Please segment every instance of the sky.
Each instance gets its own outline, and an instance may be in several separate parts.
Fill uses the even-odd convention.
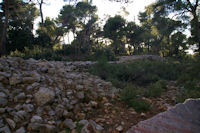
[[[137,18],[139,12],[144,11],[145,7],[146,6],[157,0],[135,0],[131,3],[126,4],[124,3],[116,2],[112,2],[108,0],[93,0],[93,5],[97,6],[97,13],[99,17],[100,20],[103,20],[104,24],[108,18],[108,16],[110,16],[112,17],[116,15],[125,15],[121,12],[120,14],[120,11],[122,11],[122,7],[125,7],[126,11],[129,12],[129,15],[123,17],[127,20],[130,21],[135,21],[136,23],[140,23],[139,22]],[[43,12],[44,18],[48,17],[52,18],[56,18],[58,15],[60,11],[65,4],[68,4],[68,2],[64,2],[64,0],[46,0],[48,4],[44,4],[43,7]],[[34,23],[34,28],[37,29],[38,22],[40,22],[40,17],[38,17]],[[69,38],[70,42],[66,42],[69,39],[65,38],[65,42],[67,43],[70,43],[73,39],[72,35],[71,34]]]
[[[131,21],[135,20],[138,24],[139,22],[137,19],[137,18],[139,11],[144,11],[145,6],[149,5],[150,4],[156,0],[135,0],[131,3],[127,4],[114,2],[110,2],[109,0],[93,0],[93,5],[96,5],[98,10],[97,13],[100,19],[104,19],[106,18],[105,15],[108,15],[113,16],[120,13],[118,12],[121,11],[122,11],[122,7],[124,6],[127,12],[128,10],[129,14],[129,15],[124,18],[128,19],[130,21]],[[62,9],[63,5],[68,4],[68,2],[64,2],[63,0],[46,0],[48,1],[46,5],[44,5],[43,9],[44,15],[45,17],[56,18],[58,15],[60,10]]]

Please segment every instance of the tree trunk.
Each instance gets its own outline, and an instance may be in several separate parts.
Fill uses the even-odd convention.
[[[9,7],[9,0],[4,0],[5,8],[5,20],[3,26],[2,34],[0,42],[0,56],[7,54],[6,53],[6,36],[7,32],[8,22],[9,9],[8,5]]]
[[[196,25],[196,29],[197,27],[196,33],[197,31],[196,35],[197,33],[198,45],[198,51],[200,56],[200,25],[198,20],[198,16],[195,20],[196,22],[195,21]]]
[[[41,0],[41,2],[39,3],[39,7],[40,13],[41,21],[42,27],[44,23],[43,12],[42,10],[43,0]]]
[[[193,17],[196,31],[195,35],[196,34],[198,46],[198,51],[200,55],[200,22],[198,21],[198,17],[195,11],[193,14],[192,12],[194,19]]]

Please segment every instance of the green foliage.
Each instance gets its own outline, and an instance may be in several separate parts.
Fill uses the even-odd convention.
[[[94,65],[89,71],[93,74],[95,74],[99,76],[103,79],[107,79],[108,77],[109,71],[110,67],[109,69],[109,64],[107,62],[107,58],[105,56],[101,56],[98,61],[97,64]]]
[[[104,36],[112,40],[111,46],[115,54],[117,54],[124,53],[125,47],[123,40],[125,24],[126,21],[121,16],[117,15],[113,17],[111,17],[107,20],[105,25],[104,26]]]
[[[200,98],[200,72],[199,70],[200,66],[199,59],[198,57],[196,58],[185,61],[184,70],[181,74],[178,79],[178,84],[181,88],[182,87],[180,94],[178,94],[177,98],[177,102],[182,102],[186,99],[191,98]]]
[[[78,121],[77,126],[77,128],[76,129],[78,133],[81,133],[81,131],[83,127],[83,125],[81,125]]]
[[[30,48],[25,47],[25,50],[22,52],[21,52],[17,50],[13,52],[10,53],[10,56],[14,56],[21,57],[25,59],[33,58],[38,60],[41,59],[51,60],[60,61],[68,61],[72,60],[68,57],[57,54],[55,53],[57,52],[51,49],[46,48],[42,48],[38,46],[34,46],[33,49],[28,49]]]
[[[71,130],[68,128],[66,128],[65,131],[67,133],[71,133]]]
[[[34,43],[34,37],[32,32],[33,28],[33,23],[38,14],[37,9],[34,4],[29,4],[21,0],[11,0],[13,1],[9,1],[9,6],[8,4],[9,12],[8,17],[9,19],[7,28],[6,43],[6,50],[8,54],[11,51],[16,51],[14,50],[23,51],[25,46],[28,47],[32,46]],[[3,21],[5,16],[3,15],[5,15],[3,11],[2,15],[0,15],[0,19]],[[0,3],[0,4],[4,5],[4,1],[3,3]],[[1,7],[3,7],[2,10],[4,11],[4,6]],[[2,25],[0,25],[0,26],[4,26]],[[0,34],[2,33],[1,31]],[[1,39],[1,34],[0,37]]]
[[[99,49],[97,48],[91,56],[91,58],[89,59],[93,60],[97,60],[103,56],[104,56],[108,59],[106,60],[112,61],[116,60],[115,54],[114,53],[111,49],[107,48],[103,48]]]
[[[50,18],[47,17],[44,23],[39,25],[39,27],[36,32],[37,32],[38,37],[36,38],[36,42],[34,42],[42,47],[49,47],[49,48],[56,44],[60,42],[60,37],[64,34],[62,29],[56,26],[56,25],[55,21],[50,19]]]
[[[158,81],[156,83],[152,84],[150,84],[146,89],[144,95],[147,97],[160,97],[163,92],[164,92],[167,87],[166,86],[166,81],[162,80]]]
[[[120,64],[106,64],[94,65],[90,70],[90,72],[99,76],[104,79],[114,81],[113,83],[116,84],[116,82],[130,82],[136,85],[145,86],[146,86],[157,81],[161,79],[164,80],[176,80],[181,72],[181,67],[180,65],[173,62],[169,62],[151,61],[146,60],[142,61],[141,60],[139,61],[135,61],[130,63]]]
[[[193,89],[189,89],[188,91],[188,89],[184,89],[178,94],[176,98],[176,102],[178,103],[182,102],[181,103],[185,101],[186,99],[193,98],[200,98],[200,87],[198,87],[198,88],[193,86],[194,88]]]
[[[149,102],[142,99],[136,98],[133,99],[127,103],[128,105],[134,108],[137,112],[144,111],[149,111],[151,107],[151,104]]]
[[[57,20],[59,25],[61,29],[64,29],[64,33],[67,33],[72,32],[74,37],[74,39],[72,43],[73,46],[74,44],[75,54],[81,56],[79,55],[86,54],[90,54],[93,41],[96,30],[97,27],[96,22],[98,19],[97,15],[95,14],[97,10],[96,6],[91,5],[91,3],[85,2],[78,2],[75,6],[67,5],[63,6],[63,7],[61,10]],[[93,37],[93,38],[91,37],[92,35]]]
[[[126,87],[121,91],[121,95],[120,95],[122,100],[128,104],[129,106],[134,108],[137,112],[142,111],[148,111],[150,109],[151,105],[150,103],[144,100],[139,97],[141,94],[141,90],[140,90],[132,85],[128,84],[130,85],[126,85],[128,86]]]
[[[140,93],[139,89],[138,89],[134,86],[130,84],[128,85],[121,91],[121,95],[120,95],[122,100],[127,101],[129,101],[133,99],[133,98],[137,98]]]

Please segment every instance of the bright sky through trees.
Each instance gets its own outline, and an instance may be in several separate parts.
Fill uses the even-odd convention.
[[[126,4],[124,3],[112,2],[108,0],[93,0],[93,5],[96,5],[98,9],[97,11],[98,17],[99,15],[100,20],[106,21],[108,17],[105,16],[109,16],[108,15],[112,17],[117,14],[124,15],[125,18],[130,21],[134,21],[135,20],[138,24],[139,22],[137,19],[138,14],[140,11],[144,11],[145,6],[149,5],[150,4],[156,0],[135,0],[133,1],[135,2]],[[68,4],[68,2],[64,2],[63,0],[48,0],[47,4],[44,4],[43,7],[43,12],[44,18],[48,17],[52,18],[56,18],[58,15],[60,11],[65,4]],[[37,25],[40,20],[39,16],[35,22],[35,28],[37,28]],[[128,15],[125,14],[121,11],[123,11],[123,7],[125,7],[125,11],[126,11],[130,14]],[[70,37],[70,43],[73,39],[72,35],[71,34]],[[69,39],[65,39],[65,41],[67,40]],[[68,41],[67,43],[69,43]]]
[[[128,10],[129,14],[129,15],[125,17],[127,19],[133,21],[135,17],[136,22],[138,22],[137,20],[137,16],[139,12],[139,11],[143,11],[145,7],[146,6],[150,4],[156,0],[134,0],[134,2],[133,3],[125,4],[115,2],[111,2],[108,0],[93,0],[93,5],[96,5],[98,9],[98,11],[97,12],[100,18],[101,19],[105,19],[105,15],[109,15],[114,16],[115,14],[119,14],[119,10],[120,11],[124,10],[121,8],[124,6],[127,12]],[[44,5],[43,8],[44,16],[47,17],[47,16],[53,18],[57,17],[58,14],[63,5],[68,4],[68,2],[63,2],[63,0],[48,0],[50,4]],[[121,15],[123,15],[122,12]]]

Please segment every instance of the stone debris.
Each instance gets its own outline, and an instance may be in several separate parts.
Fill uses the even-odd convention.
[[[98,102],[102,97],[110,99],[115,97],[118,92],[118,89],[114,88],[111,83],[103,80],[98,77],[85,72],[80,72],[84,69],[95,63],[93,62],[69,62],[38,60],[30,59],[26,60],[16,57],[5,57],[0,59],[0,132],[7,133],[13,132],[18,133],[32,132],[49,133],[62,132],[66,128],[71,129],[71,132],[76,132],[77,122],[85,119],[88,112],[91,112],[98,107]],[[93,121],[88,121],[89,125],[93,127],[95,131],[103,131],[102,127]],[[89,133],[93,133],[88,129]]]
[[[149,119],[140,122],[136,125],[131,128],[131,129],[126,132],[129,133],[199,133],[200,129],[200,99],[192,100],[194,99],[188,99],[190,100],[186,100],[183,104],[178,104],[174,107]]]

